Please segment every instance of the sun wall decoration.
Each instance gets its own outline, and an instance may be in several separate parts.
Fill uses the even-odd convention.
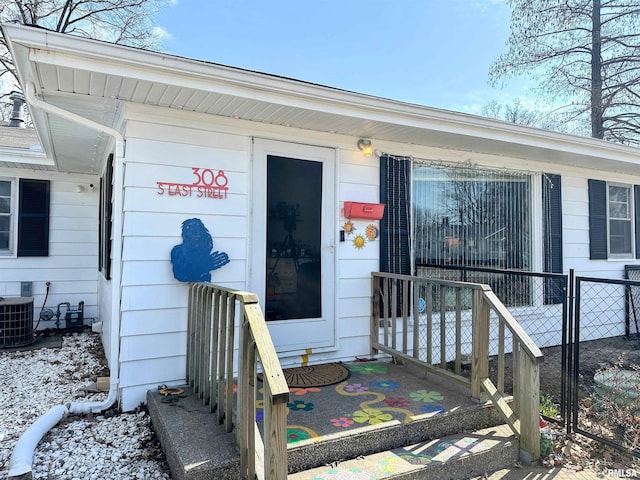
[[[353,242],[353,244],[356,249],[360,249],[364,248],[366,241],[364,237],[360,234],[358,234],[354,237]]]
[[[367,242],[371,242],[377,240],[379,236],[379,227],[375,224],[371,223],[364,227],[364,233],[355,233],[358,229],[351,219],[347,219],[347,221],[343,224],[342,228],[346,236],[352,237],[351,241],[354,247],[359,250],[364,248]]]

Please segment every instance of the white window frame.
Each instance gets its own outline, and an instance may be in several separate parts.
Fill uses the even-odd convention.
[[[0,257],[12,257],[16,256],[17,234],[18,203],[17,180],[16,178],[6,177],[0,177],[0,181],[6,181],[10,182],[10,190],[11,194],[10,205],[10,211],[8,215],[10,217],[9,236],[9,243],[8,248],[0,248]],[[0,213],[3,217],[7,214]]]
[[[635,258],[635,234],[634,221],[635,217],[634,204],[634,190],[633,185],[613,182],[606,182],[606,197],[607,219],[607,259],[630,259]],[[611,224],[611,220],[623,220],[629,222],[630,240],[630,252],[622,253],[615,253],[611,252],[611,237],[612,233]],[[629,218],[612,218],[610,211],[610,187],[619,187],[626,188],[628,192],[628,206]]]

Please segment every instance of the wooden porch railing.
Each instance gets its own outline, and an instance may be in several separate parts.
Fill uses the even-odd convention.
[[[227,432],[236,431],[236,439],[240,452],[240,466],[242,478],[250,479],[282,480],[287,478],[286,405],[289,399],[289,390],[256,295],[205,283],[193,283],[189,287],[188,321],[187,378],[189,384],[211,411],[216,412],[219,423],[224,425]],[[256,391],[258,362],[262,370],[264,393],[264,442],[256,424]],[[233,422],[234,375],[237,371],[237,423]],[[236,327],[239,331],[238,353],[234,357]]]
[[[513,317],[488,285],[434,279],[385,273],[372,273],[371,344],[372,352],[382,352],[423,367],[429,372],[439,375],[468,387],[472,398],[483,401],[489,398],[502,414],[520,441],[522,459],[527,462],[538,461],[540,454],[539,404],[539,364],[543,359],[543,354]],[[506,353],[511,353],[513,396],[505,393]],[[496,385],[489,376],[490,357],[494,357],[497,364]],[[470,377],[464,375],[463,366],[470,363]],[[497,335],[491,335],[491,322],[497,325]]]

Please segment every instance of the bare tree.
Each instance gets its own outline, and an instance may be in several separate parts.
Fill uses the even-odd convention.
[[[578,133],[590,132],[591,137],[626,143],[640,144],[640,29],[640,1],[634,0],[507,0],[512,10],[511,33],[507,43],[508,51],[497,58],[490,69],[489,77],[493,84],[515,75],[529,75],[539,80],[542,92],[563,105],[563,123],[579,122]]]
[[[43,28],[48,30],[149,49],[158,48],[160,37],[152,22],[155,14],[171,0],[0,0],[0,23],[16,23]],[[0,36],[0,84],[5,83],[7,90],[20,90],[13,61],[9,53],[5,39]],[[9,92],[2,92],[7,96]],[[7,99],[0,98],[0,102]]]
[[[519,98],[515,98],[511,103],[501,103],[494,99],[485,104],[482,109],[482,115],[484,116],[522,125],[536,127],[551,130],[557,130],[556,123],[553,112],[550,112],[546,109],[529,108],[525,106]]]

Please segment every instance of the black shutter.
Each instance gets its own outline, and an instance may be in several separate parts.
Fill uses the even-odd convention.
[[[640,258],[640,185],[634,185],[634,212],[635,220],[634,218],[635,228],[635,254],[636,258]]]
[[[590,259],[598,260],[607,259],[607,225],[606,182],[601,180],[589,179],[588,182],[589,208],[589,229],[590,251]]]
[[[104,273],[105,279],[110,280],[111,276],[112,223],[113,167],[113,155],[110,155],[107,161],[105,173],[101,181],[100,187],[101,193],[100,205],[99,232],[100,249],[99,256],[99,269]]]
[[[382,155],[380,159],[380,201],[385,204],[385,211],[380,223],[380,271],[384,272],[411,275],[410,240],[410,223],[409,218],[411,182],[411,162],[409,158]],[[402,307],[404,300],[402,291],[399,290],[395,309],[390,305],[387,314],[393,316],[402,316]],[[387,283],[387,294],[390,299],[391,291],[391,284]],[[406,301],[410,302],[411,294]]]
[[[411,162],[409,158],[384,155],[380,157],[380,201],[385,204],[385,212],[380,224],[380,271],[384,272],[411,275],[410,247],[409,238],[410,223],[409,216],[411,183],[410,185]]]
[[[542,190],[543,210],[544,214],[543,221],[544,243],[544,271],[551,273],[563,273],[562,210],[561,181],[560,175],[550,174],[544,174],[542,177]],[[545,304],[555,304],[562,303],[564,295],[564,279],[548,279],[545,282]]]
[[[48,256],[49,236],[49,219],[50,185],[49,180],[38,180],[20,179],[19,184],[18,240],[17,256]]]

